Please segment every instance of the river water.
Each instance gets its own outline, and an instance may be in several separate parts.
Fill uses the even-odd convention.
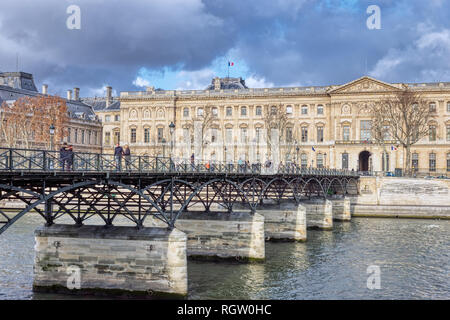
[[[266,243],[266,262],[261,264],[251,264],[200,262],[188,261],[189,299],[450,299],[450,221],[401,219],[354,218],[350,223],[336,223],[333,231],[308,231],[306,243]],[[34,253],[34,241],[33,230],[43,222],[42,218],[34,216],[25,216],[0,236],[0,299],[64,299],[68,296],[33,294],[32,289]],[[367,270],[369,266],[378,266],[380,271],[380,289],[368,289],[367,279],[375,274]]]

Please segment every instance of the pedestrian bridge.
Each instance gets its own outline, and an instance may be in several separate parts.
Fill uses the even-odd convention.
[[[145,156],[135,156],[119,159],[110,154],[81,153],[75,152],[63,158],[58,151],[0,148],[0,234],[23,216],[31,211],[35,211],[45,219],[47,226],[55,224],[60,217],[67,216],[73,219],[75,225],[81,226],[94,216],[100,217],[106,226],[112,226],[118,216],[127,218],[139,228],[143,227],[146,219],[151,216],[173,229],[177,220],[183,213],[200,207],[202,212],[210,213],[213,206],[222,208],[231,213],[235,204],[244,205],[254,214],[259,206],[266,199],[276,203],[283,201],[289,201],[297,204],[313,198],[324,198],[357,194],[359,177],[357,172],[342,170],[303,168],[293,165],[277,168],[265,168],[260,164],[242,165],[231,163],[183,160]],[[11,211],[6,204],[11,201],[19,201],[25,204],[25,208]]]

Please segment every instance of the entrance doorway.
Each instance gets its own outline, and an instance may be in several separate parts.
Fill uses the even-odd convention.
[[[364,172],[370,171],[370,161],[371,153],[367,151],[362,151],[359,155],[359,171],[366,171]]]

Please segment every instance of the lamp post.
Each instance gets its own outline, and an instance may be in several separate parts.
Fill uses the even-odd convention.
[[[51,124],[49,128],[50,140],[50,150],[53,150],[54,145],[53,147],[54,142],[53,140],[55,132],[55,128],[53,124]]]
[[[169,125],[169,129],[171,140],[171,145],[170,143],[171,150],[170,157],[171,159],[173,155],[173,151],[174,143],[173,136],[175,129],[175,125],[172,121]]]

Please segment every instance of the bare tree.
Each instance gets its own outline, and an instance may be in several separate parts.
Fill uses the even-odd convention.
[[[404,148],[406,155],[406,163],[403,164],[405,174],[410,174],[411,160],[411,147],[429,133],[429,128],[428,123],[432,115],[428,104],[420,92],[413,91],[407,87],[403,89],[395,92],[383,98],[380,103],[372,108],[372,118],[376,138],[378,136],[379,141],[383,140],[385,135],[389,134],[392,139],[397,141]]]
[[[195,131],[198,126],[199,130],[199,135],[201,150],[202,159],[204,159],[204,150],[209,142],[206,138],[207,138],[208,131],[214,123],[217,118],[213,111],[213,108],[210,106],[205,106],[202,113],[193,118],[189,126],[191,133],[191,142],[198,143],[195,140]]]
[[[286,127],[287,125],[288,119],[285,111],[282,110],[283,105],[280,103],[278,107],[274,105],[270,106],[266,106],[264,112],[264,120],[266,132],[267,144],[268,152],[271,156],[272,147],[278,147],[280,149],[277,151],[281,153],[281,146],[284,139]],[[272,136],[273,129],[278,131],[278,141],[272,141],[273,137]]]

